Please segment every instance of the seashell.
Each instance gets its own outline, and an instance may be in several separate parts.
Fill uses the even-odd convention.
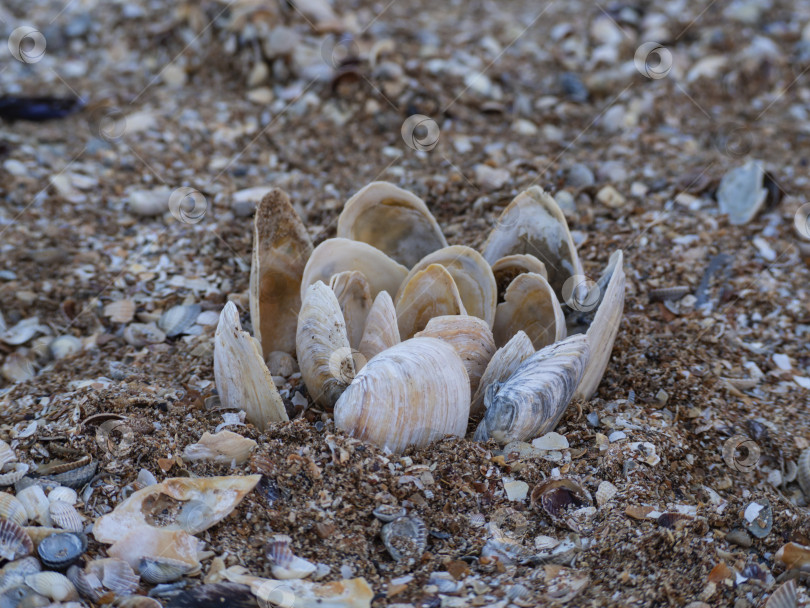
[[[292,580],[282,581],[252,577],[249,588],[259,601],[260,606],[295,606],[295,608],[370,608],[374,593],[364,578],[345,579],[326,583],[316,583],[305,580]],[[224,604],[218,603],[210,603],[205,606],[219,606]],[[191,603],[187,605],[202,606],[202,603]],[[206,585],[205,587],[217,587],[221,585]],[[234,593],[229,593],[226,597],[233,597]]]
[[[806,498],[810,497],[810,448],[805,448],[800,455],[797,462],[796,478]]]
[[[54,359],[59,360],[80,352],[83,347],[82,341],[74,336],[70,335],[64,335],[56,338],[50,342],[49,347],[50,352]]]
[[[61,532],[46,536],[37,544],[37,552],[42,562],[48,569],[61,570],[66,568],[76,561],[86,550],[88,545],[87,538],[82,534],[78,534],[70,532]]]
[[[615,485],[614,485],[608,481],[602,481],[598,487],[595,496],[597,505],[601,507],[612,499],[617,494],[618,490]]]
[[[0,333],[0,341],[12,346],[18,346],[26,343],[39,333],[48,333],[44,327],[39,324],[38,317],[33,317],[28,319],[22,320],[13,326]]]
[[[66,576],[75,587],[79,595],[97,604],[106,593],[99,577],[94,573],[87,573],[78,566],[72,565],[67,569]]]
[[[784,564],[788,570],[799,570],[805,572],[810,572],[810,547],[792,542],[788,542],[779,549],[775,554],[774,559]]]
[[[184,561],[163,557],[143,557],[140,561],[139,568],[140,578],[149,583],[156,584],[165,583],[174,581],[191,572],[194,568],[194,566]]]
[[[77,492],[71,488],[61,486],[57,486],[48,493],[47,497],[50,502],[57,501],[61,501],[75,506],[78,500]]]
[[[365,276],[369,284],[371,298],[375,298],[380,291],[386,291],[393,296],[408,273],[407,268],[396,262],[379,250],[365,243],[341,238],[326,239],[314,249],[305,267],[301,284],[301,296],[303,301],[305,289],[318,281],[328,284],[331,277],[340,272],[347,271],[359,271]]]
[[[797,589],[795,579],[791,579],[778,586],[764,605],[764,608],[797,608]]]
[[[499,259],[492,264],[492,271],[497,284],[498,294],[502,295],[514,279],[521,274],[528,273],[538,274],[548,281],[548,274],[545,265],[533,255],[529,254],[513,254]]]
[[[374,509],[373,514],[377,519],[385,523],[391,522],[393,520],[407,515],[407,509],[393,505],[381,504]]]
[[[163,608],[161,603],[157,600],[146,596],[136,595],[132,595],[123,598],[119,598],[117,605],[117,608]]]
[[[9,486],[14,484],[21,480],[27,473],[29,469],[29,465],[28,464],[16,462],[5,465],[0,473],[0,486]]]
[[[9,520],[0,519],[0,558],[12,561],[25,557],[31,554],[33,550],[33,543],[31,539],[23,528],[13,521]]]
[[[71,468],[53,474],[41,476],[41,480],[51,481],[64,486],[75,489],[84,487],[95,475],[98,463],[94,461],[90,461],[86,459],[82,459],[79,463],[69,463]],[[84,463],[79,466],[73,466],[80,463]]]
[[[296,342],[296,346],[302,377],[312,398],[325,407],[332,408],[340,396],[355,376],[355,366],[343,316],[335,293],[322,282],[318,281],[307,288],[299,316]]]
[[[347,201],[338,219],[337,236],[370,244],[406,267],[411,267],[426,255],[447,245],[444,235],[424,202],[413,194],[386,182],[372,182],[359,191]]]
[[[137,347],[141,347],[152,344],[158,344],[164,342],[166,338],[166,334],[153,323],[144,324],[142,323],[131,323],[124,329],[123,336],[126,342],[131,345]]]
[[[746,529],[749,533],[757,538],[765,538],[771,532],[773,525],[773,514],[771,505],[768,500],[763,498],[749,503],[744,512],[743,518]]]
[[[218,463],[231,464],[229,463],[243,464],[249,457],[258,444],[253,440],[227,430],[223,430],[213,435],[205,432],[198,443],[189,445],[185,448],[183,456],[185,460],[195,461],[200,460],[208,460]]]
[[[4,519],[12,521],[20,526],[24,526],[28,521],[28,515],[24,504],[15,496],[5,492],[0,492],[0,519]]]
[[[608,363],[623,314],[625,291],[625,275],[622,268],[623,254],[620,249],[611,255],[607,268],[596,285],[602,295],[594,317],[586,333],[591,352],[583,377],[575,393],[576,397],[589,400],[598,387]]]
[[[336,403],[334,413],[336,426],[350,434],[397,453],[409,446],[422,447],[446,435],[463,436],[466,430],[470,399],[469,380],[463,363],[451,346],[436,338],[415,338],[394,346],[368,361]]]
[[[126,561],[116,558],[105,558],[90,561],[85,568],[85,571],[93,573],[100,578],[103,586],[119,596],[126,596],[136,591],[139,585],[139,577]]]
[[[493,331],[496,344],[503,347],[520,329],[528,335],[536,351],[566,337],[566,326],[562,309],[548,282],[540,275],[532,273],[524,273],[516,277],[506,290],[503,303],[498,304]]]
[[[457,288],[464,307],[468,314],[485,320],[489,327],[493,326],[498,295],[496,282],[491,268],[483,256],[473,249],[465,246],[453,245],[439,250],[429,254],[420,260],[411,270],[400,289],[407,284],[413,275],[433,264],[440,264],[450,273]]]
[[[560,520],[568,508],[573,507],[577,508],[591,505],[592,501],[589,493],[577,482],[569,478],[549,478],[536,485],[531,494],[530,501],[533,508],[541,508],[554,520]]]
[[[357,349],[361,341],[369,312],[372,304],[368,282],[362,273],[355,271],[346,271],[332,275],[329,285],[335,294],[343,316],[350,345],[352,349]]]
[[[749,160],[746,164],[728,171],[721,179],[716,192],[716,196],[721,212],[728,215],[729,223],[733,225],[744,225],[753,219],[768,199],[768,190],[766,184],[767,175],[760,160]]]
[[[271,351],[265,359],[268,369],[273,376],[280,376],[288,378],[299,371],[298,365],[292,355],[282,351]]]
[[[520,194],[504,209],[483,247],[483,256],[492,265],[505,256],[517,254],[531,254],[545,265],[548,275],[548,282],[560,301],[562,300],[563,284],[573,275],[583,275],[583,270],[573,240],[563,213],[552,196],[537,186],[533,186]]]
[[[7,464],[13,462],[17,460],[16,454],[9,444],[4,441],[0,440],[0,470]]]
[[[430,319],[437,316],[467,314],[456,285],[451,275],[445,267],[439,264],[431,264],[411,275],[403,284],[396,296],[395,301],[400,336],[403,341],[412,337],[418,332],[424,329]]]
[[[284,580],[305,578],[316,571],[316,564],[294,555],[290,547],[291,539],[287,536],[279,535],[267,544],[267,557],[272,563],[271,570],[272,574],[275,578]]]
[[[143,528],[167,531],[184,531],[190,534],[196,534],[209,528],[227,516],[255,486],[259,482],[261,475],[227,476],[196,478],[169,478],[160,483],[138,490],[109,513],[97,519],[93,528],[93,536],[102,543],[112,543],[120,540],[131,531]],[[177,515],[170,520],[160,513],[168,507]]]
[[[116,323],[130,323],[134,317],[136,306],[132,300],[125,299],[112,302],[106,305],[103,311],[104,316],[109,317],[111,322]]]
[[[28,526],[23,528],[31,539],[35,548],[37,548],[42,541],[49,536],[54,534],[65,533],[64,530],[58,528],[47,526]]]
[[[189,305],[177,305],[170,308],[163,313],[158,321],[158,327],[165,332],[166,336],[170,338],[184,334],[195,323],[198,316],[201,312],[201,306],[197,304]]]
[[[361,360],[363,364],[374,356],[400,342],[399,330],[395,307],[391,296],[388,292],[382,291],[376,297],[368,314],[362,338],[358,349],[362,356]],[[363,367],[359,366],[358,371]]]
[[[307,231],[286,194],[278,189],[273,189],[263,197],[257,206],[254,218],[254,226],[249,295],[251,320],[255,337],[259,341],[264,359],[273,350],[295,354],[295,327],[303,293],[302,284],[304,269],[313,250],[312,243]]]
[[[51,520],[57,527],[73,532],[81,532],[84,526],[82,517],[72,505],[66,502],[56,500],[49,503],[49,509]]]
[[[17,492],[16,498],[23,504],[29,519],[37,522],[44,526],[51,526],[49,506],[49,502],[41,486],[37,485],[31,485]]]
[[[584,335],[577,335],[546,347],[525,360],[506,382],[490,384],[485,393],[486,414],[475,432],[475,441],[494,440],[501,444],[513,441],[524,441],[553,430],[572,397],[581,377],[589,355],[588,341]]]
[[[0,369],[0,374],[11,383],[15,383],[24,382],[35,377],[36,373],[33,361],[27,356],[20,352],[13,352],[7,356]]]
[[[29,556],[6,564],[0,570],[0,606],[7,606],[7,604],[3,604],[3,600],[7,600],[8,596],[5,591],[15,586],[24,584],[25,575],[40,572],[42,568],[37,559],[33,556]]]
[[[427,527],[421,519],[411,516],[397,518],[383,526],[380,533],[386,548],[394,560],[409,563],[414,563],[418,561],[426,550],[428,532]]]
[[[24,582],[36,592],[58,602],[75,600],[79,599],[76,589],[67,577],[57,572],[45,571],[27,575]]]
[[[214,370],[215,380],[220,399],[224,406],[244,411],[248,420],[262,432],[270,422],[288,421],[288,417],[283,403],[265,363],[258,343],[246,332],[242,330],[237,309],[233,302],[228,302],[222,311],[215,335],[214,344]]]
[[[202,548],[202,543],[192,535],[182,530],[172,530],[160,529],[147,524],[139,524],[121,531],[120,536],[107,550],[108,556],[124,560],[134,569],[139,569],[142,557],[155,557],[184,562],[190,567],[189,573],[196,571],[200,566],[198,555]]]
[[[478,387],[480,379],[496,349],[492,333],[488,324],[481,318],[465,315],[450,315],[431,318],[424,330],[418,333],[414,337],[432,337],[440,339],[451,345],[462,360],[470,380],[471,394],[475,393]]]

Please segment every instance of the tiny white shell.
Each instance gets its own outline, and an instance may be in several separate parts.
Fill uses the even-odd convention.
[[[74,489],[63,486],[57,486],[49,492],[48,499],[50,502],[61,501],[69,504],[75,506],[78,500],[77,492]]]
[[[62,359],[81,351],[83,345],[81,340],[71,335],[64,335],[56,338],[50,342],[49,347],[51,353],[55,360]]]
[[[267,556],[272,563],[271,572],[275,578],[284,580],[305,578],[316,571],[316,565],[307,560],[294,555],[290,547],[291,540],[288,536],[278,535],[273,540],[268,543]]]

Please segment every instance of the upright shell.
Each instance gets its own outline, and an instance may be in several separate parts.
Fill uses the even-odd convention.
[[[499,259],[492,264],[492,269],[500,295],[504,294],[508,286],[518,275],[529,272],[541,275],[544,279],[548,280],[548,273],[544,264],[534,256],[530,254],[512,254]]]
[[[502,445],[512,441],[525,441],[553,430],[562,415],[582,377],[589,355],[588,341],[584,335],[576,335],[546,347],[525,360],[506,382],[490,384],[485,394],[486,414],[475,432],[475,441],[493,439]]]
[[[255,212],[249,295],[251,320],[255,337],[259,341],[264,359],[272,351],[282,351],[294,355],[296,318],[301,305],[301,283],[305,266],[313,248],[309,235],[286,194],[277,188],[264,195]]]
[[[535,350],[530,339],[523,331],[518,331],[507,343],[496,351],[490,360],[480,380],[478,388],[473,397],[471,407],[471,416],[478,416],[484,412],[484,397],[487,387],[492,384],[505,382],[517,369],[524,361],[534,354]]]
[[[345,271],[331,277],[329,285],[336,295],[346,326],[350,345],[352,349],[357,349],[361,341],[368,316],[372,303],[368,281],[360,271]]]
[[[413,194],[386,182],[371,182],[348,200],[338,219],[337,236],[370,244],[405,266],[410,267],[429,253],[448,245],[436,221],[423,201]]]
[[[471,393],[475,393],[482,375],[495,351],[495,344],[492,333],[486,321],[477,317],[466,315],[451,315],[432,318],[423,331],[417,333],[415,337],[432,337],[440,339],[451,345],[462,360],[470,380]]]
[[[505,256],[516,254],[531,254],[544,264],[548,273],[548,281],[558,298],[562,300],[563,286],[566,280],[573,275],[583,275],[582,267],[571,235],[564,214],[552,196],[537,186],[533,186],[520,194],[505,208],[484,245],[483,256],[492,265]]]
[[[369,312],[361,341],[358,349],[365,361],[400,342],[400,337],[395,307],[391,295],[382,290],[375,299]]]
[[[260,430],[264,430],[270,422],[288,421],[286,410],[263,359],[259,345],[248,333],[242,330],[237,309],[233,302],[228,302],[221,313],[214,340],[214,375],[220,399],[223,404],[246,412],[247,419]]]
[[[431,264],[409,277],[400,290],[395,301],[400,337],[404,340],[411,338],[425,327],[430,319],[437,316],[461,314],[467,313],[452,275],[441,264]]]
[[[470,393],[469,379],[463,363],[451,346],[435,338],[413,338],[392,347],[370,360],[335,404],[335,422],[337,427],[355,436],[397,453],[410,446],[423,447],[445,435],[464,436],[469,413]]]
[[[517,276],[506,290],[504,303],[498,304],[493,332],[496,344],[503,347],[519,330],[524,331],[531,340],[535,349],[540,349],[566,337],[566,324],[562,309],[548,282],[540,275],[533,273],[525,273]]]
[[[355,368],[353,355],[340,306],[334,292],[322,282],[319,281],[307,288],[298,321],[296,345],[302,377],[312,398],[326,407],[331,408],[355,376]]]

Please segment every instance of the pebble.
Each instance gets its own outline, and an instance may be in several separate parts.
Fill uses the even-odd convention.
[[[778,368],[784,371],[788,371],[793,368],[790,359],[787,355],[780,353],[776,353],[771,357]]]
[[[555,432],[551,432],[534,439],[531,444],[534,448],[542,450],[560,450],[569,448],[569,442],[565,436]]]
[[[618,161],[608,161],[601,164],[597,169],[597,176],[602,181],[613,183],[619,183],[623,182],[628,178],[628,174],[624,164]]]
[[[751,537],[746,531],[739,528],[734,528],[725,535],[725,539],[729,542],[745,548],[751,547],[753,543],[753,539]]]
[[[583,83],[580,77],[576,74],[572,72],[564,72],[559,79],[560,86],[564,94],[570,99],[575,102],[584,103],[588,101],[589,95],[588,89]]]
[[[744,165],[731,170],[724,175],[718,187],[716,196],[721,212],[727,214],[731,225],[743,225],[749,222],[762,207],[767,197],[767,190],[763,187],[764,173],[760,161],[750,161]]]
[[[611,208],[621,208],[626,202],[626,198],[622,195],[611,185],[607,185],[600,189],[596,196],[596,200]]]
[[[595,182],[595,177],[592,171],[587,165],[580,163],[574,163],[568,170],[566,178],[566,184],[576,188],[583,188],[592,186]]]
[[[167,187],[159,187],[151,190],[135,190],[130,192],[128,196],[128,204],[127,209],[134,215],[145,217],[155,216],[168,211],[168,205],[169,199],[172,193],[171,189]]]
[[[477,184],[485,191],[492,191],[500,189],[510,178],[509,172],[505,169],[493,168],[484,164],[478,164],[475,168],[475,179]]]
[[[511,127],[513,131],[521,135],[525,135],[529,136],[536,135],[538,131],[537,126],[532,122],[526,119],[518,119],[512,123],[512,127]]]
[[[181,66],[174,63],[171,63],[164,68],[160,74],[163,82],[171,88],[179,88],[185,85],[188,79],[185,69]]]
[[[266,361],[268,369],[273,376],[281,376],[285,378],[289,377],[294,373],[298,371],[298,366],[293,357],[288,353],[280,351],[273,351],[268,354]]]
[[[525,482],[504,477],[503,482],[507,497],[511,501],[524,501],[528,495],[529,485]]]
[[[248,91],[247,96],[248,100],[258,105],[266,105],[272,103],[275,98],[273,91],[268,87],[260,87]]]
[[[612,443],[626,439],[627,435],[622,431],[614,431],[608,436],[608,440]]]
[[[269,34],[264,41],[263,48],[265,55],[269,58],[273,58],[279,56],[290,55],[300,43],[300,36],[294,29],[283,26],[277,26],[271,30]]]
[[[576,206],[573,194],[572,194],[566,190],[561,190],[554,194],[555,200],[564,213],[568,215],[573,215],[576,211]]]

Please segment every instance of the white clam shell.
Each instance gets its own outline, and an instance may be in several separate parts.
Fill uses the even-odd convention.
[[[36,374],[34,363],[30,358],[21,352],[13,352],[6,357],[0,369],[0,374],[11,383],[23,382],[34,378]]]
[[[435,338],[414,338],[394,346],[371,359],[359,373],[337,402],[334,409],[336,426],[352,435],[397,453],[410,446],[422,447],[446,435],[464,436],[469,414],[470,394],[469,379],[463,363],[450,345]]]
[[[506,290],[504,302],[498,304],[493,332],[496,344],[503,347],[519,330],[524,331],[531,341],[536,351],[566,337],[566,324],[562,309],[548,282],[540,275],[533,273],[525,273],[517,276]]]
[[[473,397],[471,407],[471,416],[478,416],[484,412],[484,397],[486,389],[491,384],[504,382],[514,373],[521,363],[535,353],[535,349],[527,335],[522,331],[518,331],[508,342],[494,353],[481,377],[478,387]]]
[[[56,500],[49,503],[49,509],[51,520],[57,527],[73,532],[81,532],[84,526],[82,517],[72,505],[66,502],[60,500]]]
[[[55,338],[49,345],[49,349],[53,357],[58,360],[80,352],[83,346],[82,341],[74,336],[70,335],[65,335]]]
[[[220,399],[223,404],[246,412],[247,419],[260,430],[264,430],[269,423],[289,420],[280,396],[261,354],[259,345],[248,333],[242,330],[237,309],[233,302],[228,302],[221,313],[214,340],[214,375]]]
[[[79,599],[76,589],[66,576],[56,572],[47,571],[27,575],[25,578],[25,584],[32,588],[36,592],[58,602],[75,600]]]
[[[545,265],[533,255],[529,254],[512,254],[499,259],[492,264],[492,269],[498,288],[499,293],[503,293],[516,276],[528,272],[538,274],[548,281],[548,274]]]
[[[39,333],[48,333],[47,327],[39,325],[38,317],[31,318],[19,321],[16,325],[8,328],[0,334],[0,341],[12,346],[18,346],[27,342]]]
[[[0,492],[0,519],[6,519],[12,521],[20,526],[25,526],[28,520],[28,516],[24,504],[15,496],[5,492]]]
[[[358,349],[366,362],[381,352],[399,343],[400,339],[396,310],[391,296],[388,292],[382,291],[376,297],[368,314],[366,324],[360,344]]]
[[[299,315],[296,342],[296,346],[302,377],[312,398],[326,407],[333,407],[338,398],[355,376],[355,367],[353,355],[339,303],[333,291],[322,282],[319,281],[307,288]]]
[[[197,318],[201,311],[201,306],[198,304],[192,304],[186,305],[182,304],[171,307],[163,313],[158,321],[158,327],[165,332],[167,337],[174,337],[186,333],[196,321]]]
[[[475,433],[475,440],[493,439],[502,445],[512,441],[525,441],[553,430],[572,397],[580,381],[589,356],[588,341],[584,335],[576,335],[546,347],[525,360],[505,383],[489,385],[485,394],[486,413]]]
[[[360,271],[345,271],[331,277],[329,285],[335,294],[341,310],[346,325],[349,342],[352,349],[358,349],[361,341],[369,312],[372,306],[372,301],[368,281]]]
[[[125,299],[108,303],[104,308],[103,315],[109,317],[111,322],[116,323],[127,323],[131,322],[135,314],[136,306],[132,300]]]
[[[371,182],[348,200],[338,219],[337,236],[367,243],[375,247],[405,266],[411,267],[428,253],[448,245],[438,224],[423,201],[413,194],[386,182]]]
[[[280,351],[295,354],[296,318],[301,305],[301,285],[304,269],[313,249],[309,235],[286,194],[280,190],[274,189],[265,195],[257,206],[254,218],[253,250],[252,254],[249,295],[251,320],[255,337],[261,344],[263,357],[267,357],[271,351]]]
[[[268,543],[267,556],[272,563],[271,570],[273,576],[277,579],[285,580],[305,578],[315,572],[317,565],[307,560],[294,555],[290,547],[291,540],[288,536],[279,535]]]
[[[241,464],[247,461],[252,451],[257,447],[257,443],[253,440],[227,430],[223,430],[215,434],[204,433],[198,443],[188,445],[185,449],[183,456],[185,460],[195,461],[200,460],[208,460],[213,462],[229,464],[233,462]]]
[[[141,347],[150,344],[158,344],[164,342],[166,338],[166,334],[157,327],[156,323],[131,323],[124,329],[123,336],[127,343],[134,346]]]
[[[31,485],[17,492],[16,497],[24,506],[28,515],[29,520],[35,521],[42,525],[47,527],[52,525],[50,515],[50,503],[43,490],[39,485]]]
[[[0,440],[0,470],[7,464],[16,461],[17,457],[15,452],[7,442]]]
[[[62,486],[58,486],[50,491],[47,496],[50,502],[61,501],[69,504],[75,506],[78,500],[78,495],[75,489]]]
[[[452,276],[442,264],[431,264],[410,276],[400,289],[395,300],[398,324],[401,340],[407,340],[425,328],[429,320],[435,316],[466,314],[458,289]]]

